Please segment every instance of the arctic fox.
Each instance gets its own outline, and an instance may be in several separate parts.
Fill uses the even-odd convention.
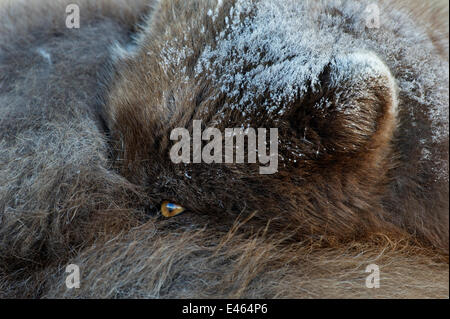
[[[449,60],[448,55],[448,3],[408,1],[194,0],[72,0],[0,1],[0,297],[216,297],[448,297],[449,192],[448,159]],[[273,174],[260,174],[260,163],[249,161],[184,162],[171,160],[172,132],[178,128],[191,133],[200,120],[204,129],[216,129],[224,135],[229,128],[277,128],[277,171]],[[64,283],[65,265],[77,264],[83,272],[81,289],[68,290]],[[368,289],[365,285],[365,267],[376,262],[385,276],[380,289]],[[67,27],[67,5],[79,6],[79,28]]]

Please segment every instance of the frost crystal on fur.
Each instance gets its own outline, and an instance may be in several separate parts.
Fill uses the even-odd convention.
[[[370,30],[365,27],[366,18],[364,8],[368,7],[368,2],[357,3],[349,1],[321,1],[317,3],[306,1],[263,1],[238,0],[225,15],[225,27],[218,35],[213,46],[208,46],[204,49],[196,67],[196,76],[202,76],[208,73],[223,94],[236,99],[231,108],[240,110],[243,114],[251,112],[255,107],[252,102],[262,97],[266,112],[283,114],[287,104],[318,84],[320,74],[336,55],[343,55],[359,50],[366,50],[374,52],[385,59],[388,66],[393,72],[401,93],[422,105],[427,106],[426,110],[432,123],[433,134],[429,139],[425,139],[422,147],[426,148],[431,143],[438,143],[448,139],[449,131],[448,85],[441,85],[449,81],[448,62],[436,58],[423,30],[419,29],[411,18],[401,12],[392,10],[388,7],[380,6],[383,23],[380,30]],[[448,167],[433,155],[432,157],[442,176],[448,178]],[[345,27],[353,33],[343,32],[336,36],[336,31]],[[343,13],[340,17],[329,13],[338,10]],[[395,30],[396,41],[389,40]],[[406,61],[410,63],[407,68],[402,64]],[[316,106],[323,107],[326,100]],[[413,46],[406,43],[418,43]],[[418,110],[410,110],[415,114]],[[396,71],[404,68],[402,72]]]
[[[292,100],[307,90],[307,85],[313,85],[318,82],[319,73],[330,60],[332,52],[329,46],[310,41],[311,37],[324,37],[324,43],[332,40],[330,34],[318,32],[309,19],[299,19],[300,15],[305,8],[297,2],[289,1],[282,2],[264,1],[255,4],[251,1],[238,1],[236,5],[232,7],[229,14],[226,18],[226,28],[218,35],[216,48],[206,48],[197,66],[197,74],[204,71],[212,73],[222,92],[230,96],[240,96],[240,91],[244,93],[233,107],[244,111],[254,107],[250,102],[270,91],[270,99],[266,100],[266,109],[269,113],[274,111],[283,112],[283,104]],[[254,17],[246,17],[241,22],[241,16],[253,11],[257,12]]]

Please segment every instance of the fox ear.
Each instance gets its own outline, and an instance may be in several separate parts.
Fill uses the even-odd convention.
[[[396,124],[397,104],[397,91],[395,80],[386,64],[376,55],[369,51],[360,51],[337,56],[332,60],[321,74],[319,88],[315,88],[313,93],[301,103],[302,114],[298,114],[297,119],[308,118],[299,125],[312,129],[313,133],[316,137],[316,142],[324,148],[327,154],[348,154],[374,152],[390,144]]]

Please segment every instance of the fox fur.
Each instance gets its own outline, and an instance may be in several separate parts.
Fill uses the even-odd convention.
[[[0,1],[0,298],[449,298],[448,247],[449,243],[448,118],[449,97],[448,2],[376,1],[380,19],[378,28],[367,27],[369,1],[167,0],[60,0]],[[173,164],[169,157],[171,129],[182,127],[192,130],[193,120],[201,120],[206,128],[271,127],[279,128],[279,171],[274,175],[259,175],[257,164]],[[187,208],[186,212],[169,220],[160,216],[160,203],[166,199]],[[65,268],[72,263],[81,268],[81,288],[67,289]],[[66,28],[66,5],[73,3],[80,5],[80,29]],[[381,280],[378,290],[365,287],[367,265],[378,264]]]

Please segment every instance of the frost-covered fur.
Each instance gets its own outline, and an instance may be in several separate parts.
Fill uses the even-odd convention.
[[[152,0],[0,1],[0,297],[144,297],[155,298],[188,297],[312,298],[340,297],[448,297],[448,10],[448,4],[379,1],[381,29],[365,28],[367,1],[280,1]],[[170,130],[175,127],[192,128],[192,119],[201,119],[208,127],[278,127],[280,131],[280,169],[276,175],[261,176],[254,165],[175,165],[168,159]],[[187,213],[166,221],[157,214],[161,200],[170,200],[189,208]],[[79,264],[82,274],[81,289],[68,290],[65,285],[65,265]],[[65,29],[66,4],[79,3],[81,11],[81,29]],[[381,289],[365,288],[365,266],[375,263],[381,267]]]

